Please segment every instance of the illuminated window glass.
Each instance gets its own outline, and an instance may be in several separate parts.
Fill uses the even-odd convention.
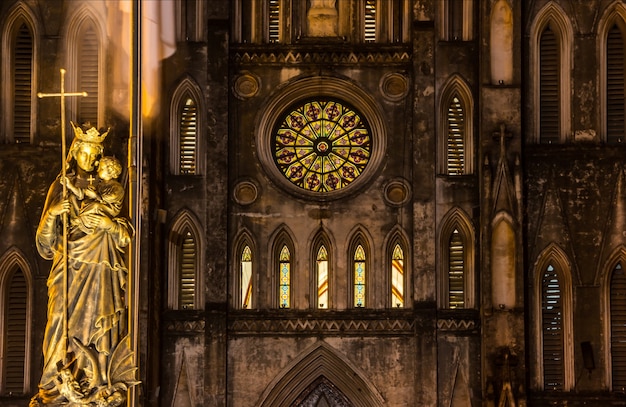
[[[354,307],[365,307],[366,303],[366,297],[365,299],[366,291],[366,262],[365,264],[366,257],[365,252],[362,245],[358,245],[355,251],[354,258]]]
[[[610,286],[611,340],[610,347],[611,353],[612,389],[619,390],[626,388],[626,274],[620,262],[614,269],[611,277]]]
[[[241,307],[245,309],[251,308],[252,304],[252,254],[251,250],[249,246],[245,246],[242,252],[241,261]]]
[[[180,174],[196,174],[197,136],[197,108],[194,100],[190,98],[186,98],[183,103],[180,115],[179,131],[180,137],[179,144],[179,151],[180,157],[179,161],[180,169],[179,167]]]
[[[454,229],[449,241],[448,289],[449,301],[449,308],[464,308],[465,304],[464,292],[465,284],[464,246],[462,237],[458,230],[459,229]]]
[[[370,160],[372,143],[369,126],[363,117],[352,108],[342,102],[330,99],[311,101],[299,104],[280,121],[272,140],[272,148],[275,164],[289,181],[303,190],[314,192],[330,192],[347,187],[361,175]]]
[[[316,262],[317,262],[317,307],[320,309],[328,309],[329,306],[328,301],[329,297],[328,290],[328,254],[326,248],[322,245],[318,250]]]
[[[291,261],[289,249],[285,246],[283,246],[280,252],[279,259],[279,308],[290,308],[290,285]]]
[[[463,106],[459,98],[455,96],[452,99],[448,109],[448,118],[447,123],[448,127],[447,150],[447,169],[449,175],[460,175],[464,174],[464,134],[465,130],[464,123],[464,111]]]
[[[396,244],[392,253],[391,266],[391,278],[392,286],[391,284],[392,298],[392,306],[400,308],[404,306],[404,254],[400,245]]]
[[[557,272],[552,265],[549,265],[544,272],[542,279],[542,323],[543,345],[543,368],[544,388],[547,390],[562,390],[564,385],[564,346],[562,304],[562,293],[560,280]]]

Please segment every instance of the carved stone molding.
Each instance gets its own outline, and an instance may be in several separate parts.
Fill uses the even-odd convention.
[[[279,52],[245,51],[234,52],[233,58],[235,62],[242,65],[270,64],[287,65],[291,64],[316,63],[347,64],[376,65],[383,63],[406,63],[410,62],[410,53],[406,51],[372,52],[311,52],[289,51]]]
[[[473,331],[476,327],[476,323],[474,320],[454,319],[437,319],[437,329],[444,331]]]
[[[171,333],[183,334],[196,333],[204,333],[205,329],[205,320],[170,320],[165,324],[165,328],[166,332]]]
[[[251,335],[272,334],[308,334],[317,333],[345,335],[379,335],[383,334],[396,335],[410,335],[414,333],[415,324],[414,320],[404,319],[327,319],[307,318],[263,319],[259,318],[247,319],[237,319],[229,321],[229,331],[233,334]]]

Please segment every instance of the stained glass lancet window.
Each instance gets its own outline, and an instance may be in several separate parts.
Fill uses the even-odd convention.
[[[322,193],[335,191],[346,187],[362,174],[369,162],[372,151],[371,131],[368,124],[361,114],[343,102],[330,99],[309,101],[298,104],[283,117],[275,131],[272,141],[272,148],[275,164],[289,181],[303,190]]]
[[[610,286],[610,296],[611,340],[610,348],[611,350],[612,388],[615,390],[621,390],[626,388],[626,274],[621,264],[619,262],[614,269],[611,277]]]
[[[241,306],[243,309],[247,309],[251,308],[252,304],[252,252],[249,246],[246,245],[242,251],[241,260],[241,273],[240,277],[241,285]]]
[[[316,264],[317,262],[317,307],[320,309],[328,309],[329,305],[328,302],[329,298],[328,285],[328,254],[326,248],[322,245],[319,249],[317,255]]]
[[[552,265],[548,265],[543,274],[542,279],[542,326],[543,348],[543,367],[544,389],[549,390],[562,390],[564,383],[564,354],[563,347],[564,343],[563,330],[562,293],[561,285],[558,273]]]
[[[459,229],[454,229],[449,239],[448,266],[448,304],[449,308],[464,308],[465,302],[464,290],[465,284],[464,246],[462,237],[458,230]]]
[[[365,252],[362,245],[358,245],[354,253],[354,307],[365,307],[366,305],[366,257]]]
[[[392,296],[392,306],[395,307],[400,308],[404,307],[404,254],[400,245],[396,244],[392,252],[391,267],[391,278],[392,282],[391,286]]]
[[[279,308],[290,308],[291,268],[291,258],[290,253],[288,248],[285,244],[281,250],[279,256]]]

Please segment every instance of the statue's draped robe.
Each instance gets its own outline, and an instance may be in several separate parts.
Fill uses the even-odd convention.
[[[132,228],[125,218],[112,218],[114,225],[110,230],[96,229],[89,233],[82,231],[70,220],[78,214],[73,208],[69,214],[67,262],[67,326],[69,339],[67,350],[75,355],[79,367],[94,373],[106,367],[95,368],[80,349],[75,346],[71,338],[77,338],[83,345],[94,347],[99,354],[110,355],[121,338],[120,334],[126,327],[120,325],[120,320],[125,311],[125,300],[124,295],[127,276],[127,270],[124,264],[122,248],[129,244],[132,233]],[[36,242],[39,253],[43,258],[54,260],[47,283],[48,293],[47,324],[43,340],[44,367],[40,385],[41,391],[53,390],[55,378],[58,374],[57,362],[66,362],[66,353],[63,329],[64,274],[63,270],[62,235],[62,215],[54,216],[49,213],[49,207],[62,198],[62,186],[57,178],[50,188],[37,232]],[[73,182],[82,187],[87,185],[86,179],[70,176]]]

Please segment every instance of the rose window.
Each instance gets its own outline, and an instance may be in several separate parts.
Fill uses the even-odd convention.
[[[326,193],[342,189],[354,182],[363,172],[370,161],[372,142],[368,123],[355,109],[341,101],[329,99],[299,103],[283,117],[276,128],[272,137],[272,149],[274,161],[278,169],[291,183],[306,191]]]

